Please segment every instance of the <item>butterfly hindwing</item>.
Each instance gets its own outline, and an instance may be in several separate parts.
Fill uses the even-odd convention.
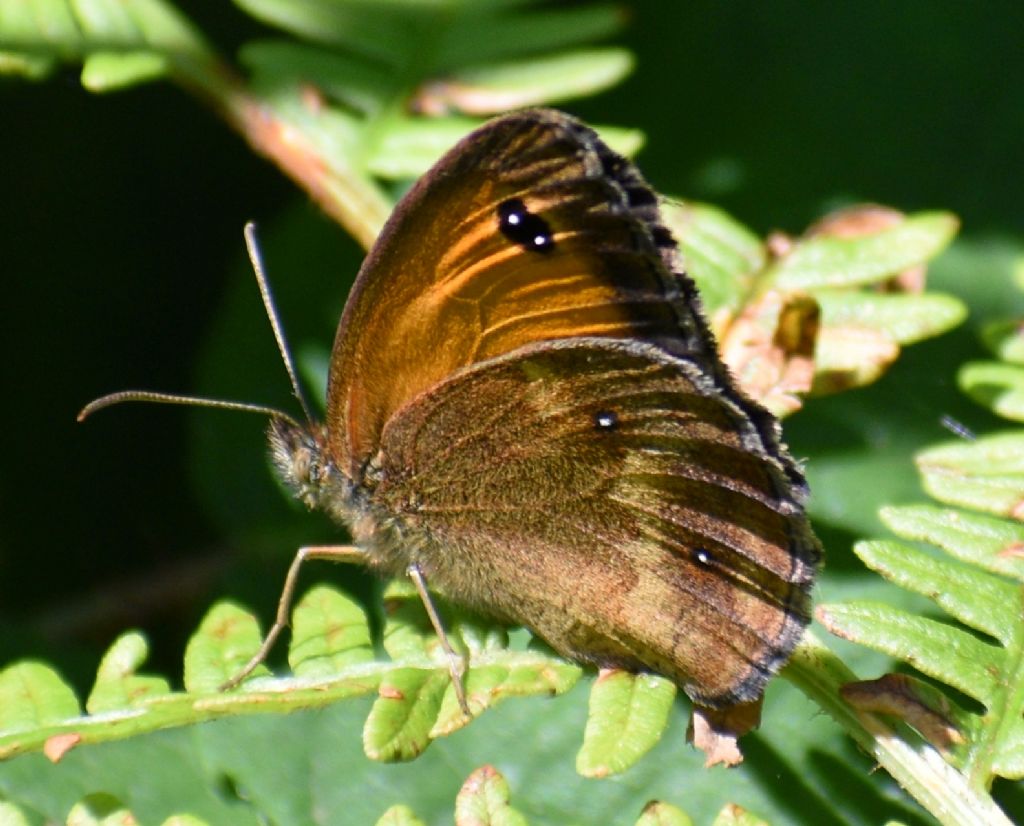
[[[650,345],[618,340],[579,339],[552,345],[532,345],[461,372],[403,408],[384,429],[372,500],[394,517],[400,534],[432,584],[456,600],[532,629],[565,655],[602,665],[653,670],[673,678],[695,699],[714,706],[753,699],[795,644],[808,620],[808,595],[819,551],[776,459],[748,448],[754,428],[694,365]]]

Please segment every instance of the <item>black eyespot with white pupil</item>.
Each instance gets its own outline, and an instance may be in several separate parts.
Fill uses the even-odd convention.
[[[520,199],[508,199],[498,205],[499,229],[511,241],[529,250],[537,252],[547,252],[554,248],[553,232],[547,222],[539,216],[530,212]]]
[[[693,560],[698,564],[706,567],[711,566],[714,562],[714,556],[705,548],[701,547],[697,547],[692,550]]]
[[[613,430],[618,426],[619,420],[618,416],[614,411],[608,410],[601,410],[594,414],[593,419],[595,427],[600,430]]]

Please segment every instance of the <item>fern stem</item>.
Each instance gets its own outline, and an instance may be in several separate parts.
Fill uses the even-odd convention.
[[[943,759],[939,752],[906,729],[897,730],[878,715],[856,710],[841,697],[839,690],[843,684],[858,679],[811,631],[807,633],[782,675],[824,710],[920,804],[942,823],[951,826],[1011,826],[1011,822],[985,790],[975,788],[968,778]]]
[[[255,151],[273,162],[312,197],[318,204],[365,248],[370,247],[391,211],[393,203],[370,176],[357,171],[352,159],[328,154],[311,139],[309,127],[289,122],[285,114],[270,101],[254,95],[236,71],[211,50],[193,52],[188,59],[174,61],[171,75],[178,84],[211,107],[232,127],[241,134]]]

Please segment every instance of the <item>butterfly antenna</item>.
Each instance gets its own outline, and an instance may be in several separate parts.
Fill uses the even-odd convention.
[[[289,423],[298,428],[302,427],[296,419],[280,410],[263,405],[237,401],[171,394],[142,390],[127,390],[106,395],[90,402],[78,414],[76,419],[80,422],[99,410],[125,402],[141,402],[203,407],[256,413]],[[301,406],[307,422],[313,421],[310,408],[301,390],[292,358],[284,337],[273,299],[265,273],[257,242],[255,224],[249,221],[244,228],[245,242],[265,308],[291,383],[294,394]]]
[[[315,421],[310,408],[300,386],[292,357],[283,333],[281,324],[265,272],[256,234],[256,224],[251,221],[244,226],[244,236],[247,249],[267,315],[269,320],[282,358],[292,386],[293,393],[301,406],[307,422]]]
[[[139,390],[128,390],[109,394],[94,400],[85,406],[77,415],[77,420],[80,422],[101,409],[125,402],[140,402],[170,404],[212,408],[256,413],[287,422],[297,427],[302,427],[294,418],[279,410],[263,405],[201,397],[196,397]]]

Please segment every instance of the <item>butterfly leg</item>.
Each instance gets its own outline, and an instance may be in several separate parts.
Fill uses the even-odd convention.
[[[219,687],[219,691],[227,691],[236,687],[250,675],[255,668],[265,661],[280,634],[289,623],[289,616],[300,569],[304,561],[316,559],[340,562],[353,562],[365,565],[367,552],[355,546],[307,546],[299,549],[289,568],[278,604],[275,620],[259,649],[241,670]]]
[[[441,645],[448,659],[450,672],[455,692],[460,706],[467,718],[472,716],[469,706],[463,679],[466,669],[466,661],[451,645],[443,625],[441,618],[427,589],[426,579],[418,564],[414,563],[407,568],[407,573],[415,586]]]

